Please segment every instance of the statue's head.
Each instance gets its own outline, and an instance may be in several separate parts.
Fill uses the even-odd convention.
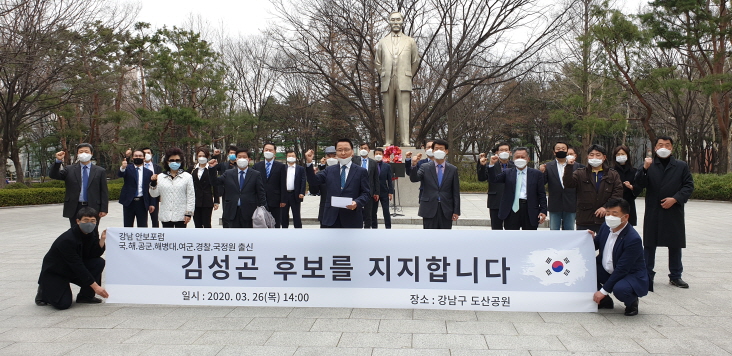
[[[402,13],[397,11],[395,11],[389,14],[389,22],[392,32],[397,33],[401,31],[402,31],[404,20]]]

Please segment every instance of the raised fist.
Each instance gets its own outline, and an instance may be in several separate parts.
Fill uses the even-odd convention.
[[[60,151],[55,154],[55,158],[59,160],[63,161],[65,156],[65,152],[64,151]]]
[[[123,169],[123,170],[127,168],[128,164],[127,160],[122,160],[121,168]]]
[[[481,165],[486,165],[488,160],[485,153],[480,153],[479,157],[480,157],[479,161]]]
[[[542,164],[539,167],[539,169],[543,174],[546,170],[546,164]]]
[[[576,159],[576,158],[569,159],[568,157],[567,162],[568,165],[573,165],[575,163]]]
[[[125,157],[129,157],[131,156],[133,152],[132,152],[131,148],[128,148],[125,153]]]
[[[492,155],[490,159],[490,165],[494,165],[499,161],[499,157],[496,155]]]
[[[407,154],[405,155],[407,159],[410,159],[412,157],[412,153],[413,152],[409,151],[405,153]]]
[[[416,161],[420,161],[422,158],[422,153],[418,153],[416,157]]]
[[[653,161],[654,160],[650,157],[646,157],[644,163],[644,169],[647,170],[651,165]]]
[[[150,181],[157,181],[158,176],[159,175],[156,174],[152,175],[150,179],[152,180]]]
[[[311,163],[313,161],[314,155],[314,151],[311,149],[305,153],[306,161],[307,163]]]
[[[209,160],[209,167],[214,167],[216,166],[218,162],[217,163],[217,159],[213,159]]]
[[[221,150],[219,149],[214,149],[214,156],[219,156],[221,154]]]

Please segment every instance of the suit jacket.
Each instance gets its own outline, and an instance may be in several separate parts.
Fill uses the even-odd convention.
[[[391,166],[387,163],[383,162],[377,162],[377,168],[380,172],[378,177],[379,183],[379,195],[384,196],[388,198],[388,194],[394,194],[393,175],[391,170]]]
[[[215,178],[217,174],[216,167],[205,169],[199,180],[198,174],[198,165],[197,165],[189,170],[189,172],[192,176],[195,194],[195,204],[196,208],[202,207],[211,208],[215,204],[219,204],[220,200],[217,186],[211,184],[211,176],[212,174]]]
[[[39,284],[44,282],[47,277],[61,276],[73,281],[79,282],[81,286],[89,286],[96,281],[84,264],[85,260],[101,257],[105,250],[105,248],[99,246],[99,235],[96,229],[91,234],[84,234],[77,224],[71,228],[62,234],[55,240],[43,259],[39,280]]]
[[[261,174],[256,170],[249,167],[247,171],[242,189],[239,188],[239,168],[226,170],[220,177],[209,176],[212,185],[224,188],[223,202],[224,208],[223,218],[229,220],[235,220],[239,201],[241,201],[241,214],[244,219],[251,220],[255,209],[259,206],[267,206],[266,194]]]
[[[539,218],[540,213],[547,214],[547,206],[546,195],[543,178],[543,174],[537,169],[527,167],[526,178],[527,207],[528,207],[529,220],[533,226],[538,226]],[[504,192],[499,210],[499,218],[505,221],[512,209],[515,197],[517,181],[517,168],[514,167],[498,174],[493,170],[488,169],[489,182],[494,183],[505,183]]]
[[[499,209],[505,188],[505,183],[490,183],[489,181],[487,207],[490,209]],[[496,170],[495,172],[496,176],[502,172],[502,167],[500,162],[490,169],[488,164],[482,166],[479,161],[477,164],[477,175],[479,181],[488,181],[488,175],[487,170],[492,169]],[[515,167],[514,163],[512,161],[508,161],[506,170]]]
[[[398,80],[398,87],[400,91],[412,91],[412,78],[418,69],[419,59],[419,53],[414,39],[400,32],[396,51],[395,51],[391,33],[379,41],[376,48],[375,67],[381,78],[381,92],[388,92],[392,75]]]
[[[363,215],[362,210],[370,198],[368,178],[368,174],[365,169],[356,164],[352,163],[346,181],[345,187],[341,190],[340,181],[340,164],[327,167],[324,171],[319,171],[316,175],[311,164],[306,169],[306,173],[308,182],[311,186],[316,185],[325,185],[327,195],[321,223],[326,226],[332,226],[339,218],[341,225],[345,228],[363,228]],[[354,210],[332,207],[330,197],[348,197],[357,203],[358,208]],[[321,196],[325,193],[321,189]]]
[[[611,198],[623,198],[623,190],[619,175],[615,170],[609,169],[604,169],[602,179],[599,185],[599,189],[595,189],[595,183],[592,178],[592,167],[588,166],[584,168],[573,171],[574,168],[566,165],[563,180],[565,188],[576,188],[577,202],[576,221],[577,225],[601,225],[604,221],[604,217],[599,217],[595,216],[595,211],[604,205]]]
[[[444,168],[442,184],[438,185],[438,180],[436,168],[436,163],[434,161],[420,165],[422,166],[418,169],[412,169],[409,179],[413,182],[421,182],[423,190],[420,200],[418,215],[424,218],[434,218],[437,213],[438,204],[441,204],[444,217],[451,220],[453,214],[460,215],[460,188],[457,167],[447,162],[443,164]]]
[[[138,191],[138,178],[139,180],[138,172],[134,164],[128,164],[124,172],[123,171],[117,170],[118,177],[124,178],[124,183],[120,192],[119,203],[126,207],[129,206],[137,195]],[[143,177],[142,178],[142,196],[146,208],[148,208],[155,203],[155,202],[149,193],[149,189],[150,179],[154,173],[142,166]]]
[[[65,195],[63,213],[63,217],[69,218],[74,217],[79,200],[82,180],[81,168],[79,163],[61,169],[61,162],[54,164],[51,168],[49,174],[50,179],[65,180]],[[108,208],[109,196],[105,169],[96,165],[91,164],[89,175],[87,192],[88,206],[100,212],[108,213]]]
[[[563,187],[560,178],[557,166],[558,166],[557,161],[553,160],[545,164],[544,180],[548,187],[549,196],[548,199],[548,211],[553,212],[567,212],[572,213],[576,212],[576,207],[577,203],[576,196],[576,188]],[[572,168],[572,172],[581,169],[579,163],[575,162]]]
[[[622,279],[624,279],[628,282],[639,297],[647,295],[649,285],[648,278],[648,274],[644,260],[644,252],[641,238],[633,226],[628,223],[618,236],[614,245],[612,253],[613,267],[613,272],[608,279],[603,285],[604,290],[611,293],[616,283]],[[597,267],[598,271],[604,268],[602,264],[602,259],[606,244],[610,233],[610,229],[607,225],[603,223],[594,240],[596,250],[599,250],[599,254],[596,258]]]
[[[267,178],[265,161],[260,161],[255,164],[253,168],[261,173],[261,176],[264,182],[267,199],[267,207],[279,208],[281,203],[286,203],[287,196],[286,195],[286,168],[284,164],[273,159],[269,178]]]
[[[368,163],[368,180],[370,193],[371,197],[380,195],[379,173],[378,172],[377,162],[373,159],[367,157]],[[362,162],[362,157],[354,157],[352,161],[355,165],[361,166]]]

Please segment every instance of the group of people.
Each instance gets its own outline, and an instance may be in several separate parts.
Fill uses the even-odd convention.
[[[595,300],[600,308],[612,308],[611,292],[626,305],[626,316],[638,313],[638,298],[653,290],[655,254],[658,245],[669,248],[669,282],[676,287],[689,288],[682,278],[681,249],[685,247],[684,206],[693,191],[693,180],[686,163],[672,157],[673,139],[661,135],[656,141],[654,157],[645,158],[642,167],[633,167],[628,146],[620,146],[613,150],[614,163],[609,162],[606,149],[594,144],[587,151],[587,167],[576,161],[577,154],[567,143],[557,142],[554,147],[555,160],[534,168],[529,167],[530,157],[528,148],[499,143],[491,156],[482,153],[476,167],[479,180],[489,182],[488,201],[492,230],[535,230],[549,217],[551,230],[587,229],[592,235],[597,249],[598,287]],[[325,156],[316,164],[314,150],[305,152],[305,166],[298,165],[296,152],[286,151],[286,164],[275,160],[276,145],[268,142],[263,148],[264,159],[250,167],[250,151],[230,145],[223,162],[218,162],[207,147],[198,147],[194,166],[184,171],[184,154],[178,147],[166,150],[161,166],[152,162],[152,151],[148,148],[129,150],[117,173],[124,181],[119,201],[123,206],[124,227],[147,227],[148,214],[154,227],[185,228],[192,218],[196,228],[211,228],[212,211],[223,208],[223,228],[252,228],[255,208],[266,207],[275,219],[275,227],[288,228],[291,212],[294,228],[302,228],[300,208],[308,184],[312,194],[320,195],[319,220],[322,228],[377,228],[378,207],[382,206],[385,228],[391,228],[389,205],[394,193],[392,166],[383,161],[384,149],[376,148],[372,160],[370,144],[362,143],[356,156],[352,140],[341,139],[325,150]],[[105,169],[90,163],[94,147],[81,143],[76,149],[79,163],[60,169],[66,153],[58,152],[49,177],[66,181],[66,194],[63,216],[70,219],[71,229],[58,238],[44,259],[36,302],[40,305],[51,304],[64,310],[72,304],[68,282],[83,286],[76,302],[101,303],[94,293],[106,297],[107,292],[100,286],[105,237],[95,227],[108,211],[108,195]],[[425,229],[450,229],[461,213],[458,168],[445,160],[450,149],[447,141],[436,139],[426,143],[426,158],[407,152],[404,168],[411,182],[419,183],[419,212]],[[643,240],[634,228],[637,223],[635,199],[644,189],[646,194]],[[66,257],[73,252],[77,256],[71,260]]]

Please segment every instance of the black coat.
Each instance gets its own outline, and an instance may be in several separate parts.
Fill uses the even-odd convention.
[[[377,169],[380,173],[378,179],[379,177],[379,191],[380,199],[384,198],[388,199],[388,194],[394,194],[393,175],[391,170],[391,166],[387,163],[383,162],[378,162],[377,165],[378,165]]]
[[[61,169],[61,163],[55,163],[52,167],[49,173],[49,178],[65,181],[65,195],[63,213],[63,217],[70,218],[75,217],[77,207],[81,190],[82,176],[80,164],[74,164]],[[105,169],[94,164],[90,164],[87,195],[89,207],[93,208],[98,212],[108,213],[108,205],[109,199],[107,182]]]
[[[694,183],[688,165],[684,162],[671,157],[665,169],[659,157],[655,157],[648,170],[639,169],[636,178],[636,183],[640,189],[646,189],[645,212],[643,234],[644,247],[665,246],[675,248],[686,248],[686,242],[684,212],[684,205],[690,197],[694,189]],[[661,200],[669,197],[676,199],[677,203],[668,209],[661,208]]]
[[[279,208],[281,203],[287,203],[286,186],[286,165],[273,159],[269,178],[267,178],[265,161],[261,161],[256,163],[253,168],[260,172],[262,180],[263,180],[267,199],[267,207]]]
[[[505,183],[490,183],[489,181],[487,206],[490,209],[500,209],[500,206],[505,187]],[[489,164],[482,165],[478,161],[477,166],[477,175],[479,181],[488,181],[488,176]],[[502,173],[502,167],[500,161],[492,168],[496,176]],[[507,170],[515,167],[513,161],[508,161],[506,168]]]
[[[84,234],[77,224],[56,238],[51,247],[44,257],[39,278],[39,284],[43,284],[44,278],[52,278],[55,276],[61,276],[71,281],[79,281],[81,286],[89,286],[95,283],[95,279],[85,266],[84,261],[89,259],[101,257],[106,249],[99,246],[99,238],[97,228],[91,234]]]
[[[562,212],[575,213],[577,204],[576,193],[576,188],[571,188],[563,187],[559,176],[557,160],[549,161],[545,166],[545,171],[543,172],[545,184],[548,184],[548,212]],[[573,172],[583,167],[579,163],[575,162],[573,166]]]
[[[633,189],[629,189],[623,183],[623,199],[629,202],[630,208],[630,216],[629,221],[631,225],[636,226],[637,224],[637,212],[635,202],[636,198],[640,192],[640,190],[636,183],[637,169],[628,164],[622,165],[616,164],[613,169],[617,171],[620,177],[621,182],[625,182],[628,181],[633,187]]]
[[[188,171],[192,176],[195,194],[195,207],[197,208],[201,207],[210,208],[215,204],[219,204],[220,201],[217,187],[211,184],[212,178],[216,178],[216,168],[209,168],[205,169],[199,180],[198,174],[198,166],[194,167]],[[211,173],[214,177],[210,177]]]

